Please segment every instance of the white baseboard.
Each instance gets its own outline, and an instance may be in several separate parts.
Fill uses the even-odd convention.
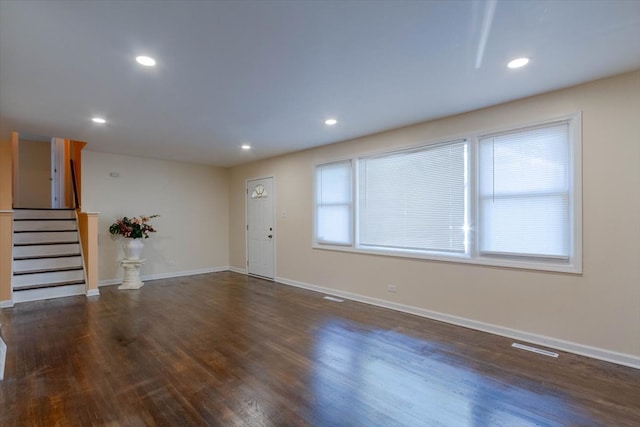
[[[123,280],[122,278],[117,278],[115,279],[111,279],[99,280],[98,283],[98,288],[104,286],[108,286],[117,284],[121,284]]]
[[[0,379],[1,381],[4,377],[4,371],[6,359],[7,347],[5,343],[0,336]]]
[[[331,295],[419,316],[481,331],[518,340],[536,344],[592,358],[640,369],[640,357],[629,354],[621,353],[568,341],[504,327],[438,312],[347,292],[332,289],[280,277],[276,277],[275,281],[283,284]]]
[[[247,270],[245,269],[234,267],[229,265],[228,270],[237,273],[243,274],[247,274]]]
[[[87,297],[98,296],[100,295],[100,293],[98,289],[90,289],[86,291],[86,295]]]
[[[230,269],[227,265],[222,267],[212,267],[203,269],[184,271],[166,273],[162,273],[149,275],[142,275],[141,278],[142,282],[163,279],[180,277],[194,275],[227,271]],[[113,285],[122,283],[122,278],[117,278],[113,279],[98,280],[98,287],[105,286]]]
[[[4,301],[0,301],[0,308],[10,308],[14,307],[14,301],[12,300],[2,300]]]

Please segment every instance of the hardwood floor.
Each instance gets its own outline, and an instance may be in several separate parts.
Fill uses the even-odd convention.
[[[556,359],[509,347],[513,340],[350,301],[339,303],[322,299],[324,295],[228,272],[148,282],[140,291],[118,291],[115,286],[101,288],[99,298],[74,297],[23,304],[1,311],[2,334],[8,345],[5,378],[0,384],[0,426],[204,426],[640,426],[640,371],[565,353]]]

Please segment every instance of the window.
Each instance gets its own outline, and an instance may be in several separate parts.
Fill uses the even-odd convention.
[[[480,253],[568,259],[570,254],[570,216],[569,212],[570,196],[569,129],[567,121],[539,127],[488,136],[480,138],[479,172]]]
[[[465,139],[427,145],[417,148],[368,156],[315,166],[315,246],[340,250],[522,268],[581,273],[581,201],[580,114],[565,118],[528,127],[483,134],[468,134]]]
[[[359,246],[366,247],[411,250],[465,252],[465,232],[466,166],[466,141],[424,147],[417,150],[393,153],[380,156],[361,158],[358,163],[359,170],[358,185],[359,190],[358,209]]]
[[[251,197],[253,199],[267,197],[268,193],[266,192],[265,187],[261,184],[260,184],[256,186],[252,192]]]
[[[353,210],[352,195],[352,169],[350,160],[316,166],[315,175],[315,242],[326,244],[349,245],[353,242],[352,223]]]

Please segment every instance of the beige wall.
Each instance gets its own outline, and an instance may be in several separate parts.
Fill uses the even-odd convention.
[[[16,207],[31,208],[51,208],[51,141],[36,141],[20,139],[18,147],[19,147],[18,187],[17,202]]]
[[[87,212],[99,212],[99,265],[98,280],[107,281],[122,277],[122,270],[118,263],[123,257],[121,240],[113,240],[107,229],[117,217],[161,214],[151,221],[158,231],[145,240],[143,276],[173,274],[228,266],[228,170],[198,165],[94,152],[83,150],[82,183],[83,210]],[[121,175],[116,178],[110,176],[110,172],[116,172]]]
[[[633,356],[640,356],[640,120],[640,71],[551,93],[355,140],[232,168],[230,172],[230,263],[234,268],[245,269],[244,188],[246,179],[274,175],[276,184],[276,277],[384,300],[497,326]],[[375,151],[439,140],[468,132],[524,124],[570,114],[583,111],[583,275],[531,271],[340,252],[312,249],[312,167],[314,163]],[[397,294],[385,292],[388,284],[397,284]]]

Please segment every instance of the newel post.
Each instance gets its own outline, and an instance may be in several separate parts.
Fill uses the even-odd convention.
[[[81,243],[83,254],[86,279],[86,292],[87,296],[92,296],[99,295],[98,284],[98,217],[99,213],[95,212],[78,212],[78,221]]]

